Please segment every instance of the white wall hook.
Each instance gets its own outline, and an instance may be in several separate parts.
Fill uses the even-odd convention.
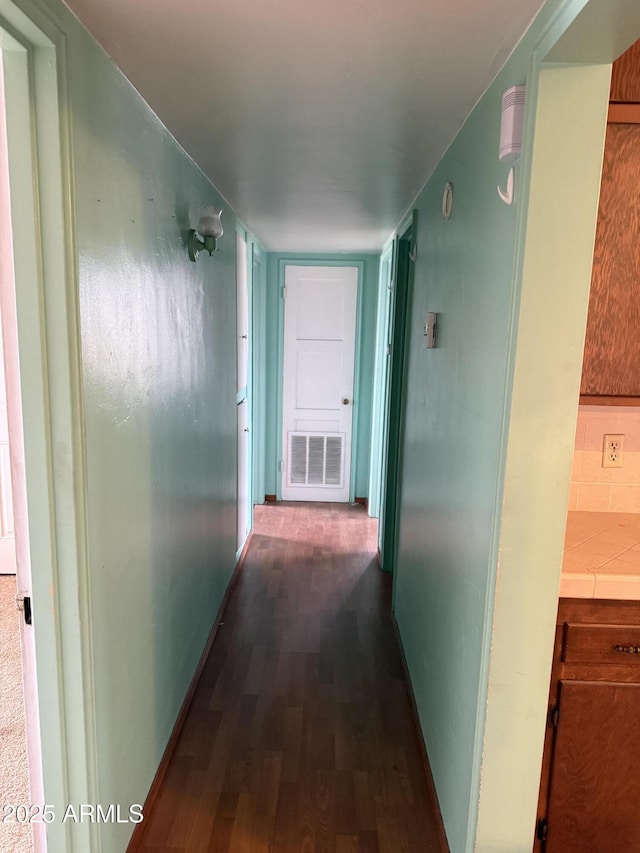
[[[512,204],[514,195],[514,167],[511,167],[508,174],[506,190],[502,190],[499,185],[497,188],[498,195],[505,204],[510,205]]]

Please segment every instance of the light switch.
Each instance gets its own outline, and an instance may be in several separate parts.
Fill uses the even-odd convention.
[[[424,327],[424,348],[434,348],[436,344],[437,313],[433,312],[428,312],[426,316]]]

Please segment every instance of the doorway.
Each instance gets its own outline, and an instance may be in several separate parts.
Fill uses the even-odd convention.
[[[251,468],[249,431],[250,415],[251,362],[250,355],[250,322],[249,305],[248,246],[245,231],[236,230],[236,270],[237,354],[236,368],[237,432],[237,555],[242,552],[251,524],[251,485],[249,475]]]
[[[3,805],[31,804],[25,709],[25,697],[21,641],[21,622],[24,618],[24,598],[21,613],[17,608],[18,596],[21,591],[17,578],[16,551],[8,419],[3,336],[0,331],[0,730],[2,734],[2,747],[0,751],[0,789]],[[16,853],[31,853],[33,846],[32,828],[29,823],[16,820],[14,815],[2,814],[7,820],[0,830],[0,846],[10,847]],[[2,169],[6,170],[6,146],[0,142]],[[3,233],[0,238],[4,247],[10,242],[11,235]]]
[[[385,419],[381,444],[382,451],[379,528],[379,551],[381,568],[392,573],[395,561],[399,519],[398,506],[401,490],[401,462],[402,458],[406,364],[413,279],[414,262],[416,257],[416,211],[400,230],[401,236],[396,240],[394,270],[392,278],[391,298],[387,303],[388,344],[384,343],[388,353],[382,407]]]
[[[359,276],[357,267],[339,266],[308,266],[286,265],[284,293],[285,299],[284,321],[282,435],[282,499],[290,500],[348,502],[352,491],[351,472],[355,371]]]
[[[34,10],[34,21],[7,2],[0,23],[0,48],[3,100],[0,110],[0,147],[6,152],[0,164],[0,308],[5,356],[18,585],[25,604],[32,602],[32,620],[20,619],[31,803],[40,809],[41,820],[32,821],[35,853],[68,847],[68,827],[50,816],[63,813],[66,803],[97,803],[95,763],[95,726],[87,566],[85,485],[86,481],[79,344],[77,275],[71,192],[70,118],[66,103],[66,44],[63,34],[49,17]],[[74,841],[84,850],[96,850],[94,826],[77,824]],[[49,816],[44,818],[45,790]]]
[[[44,828],[26,820],[16,807],[33,805],[37,808],[43,803],[34,637],[31,610],[32,595],[26,508],[26,490],[16,313],[15,260],[12,249],[14,226],[9,188],[11,173],[9,137],[20,129],[8,126],[12,103],[20,87],[15,77],[17,57],[3,44],[0,48],[0,285],[0,597],[2,644],[0,650],[0,726],[4,733],[0,777],[3,800],[3,822],[0,831],[0,846],[22,853],[45,850]]]
[[[0,730],[2,734],[2,747],[0,751],[0,789],[3,806],[15,804],[27,804],[31,802],[26,729],[24,684],[21,645],[21,623],[25,613],[17,609],[19,587],[16,576],[16,556],[14,526],[13,499],[10,464],[9,431],[7,412],[7,400],[2,336],[0,334]],[[3,812],[8,821],[0,830],[0,846],[18,853],[33,853],[32,827],[26,822],[21,822]],[[9,235],[2,235],[2,242],[6,243]]]

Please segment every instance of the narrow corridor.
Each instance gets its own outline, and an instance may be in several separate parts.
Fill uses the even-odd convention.
[[[391,577],[379,571],[376,560],[376,524],[361,508],[333,504],[277,504],[256,508],[253,538],[154,809],[145,818],[142,852],[224,853],[436,853],[440,847],[390,611]]]

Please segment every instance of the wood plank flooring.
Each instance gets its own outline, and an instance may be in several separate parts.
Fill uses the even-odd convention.
[[[247,557],[232,594],[155,806],[145,817],[141,849],[145,853],[389,853],[441,853],[390,612],[391,578],[380,571],[376,562],[376,525],[362,508],[331,504],[273,504],[256,508],[254,534]]]

